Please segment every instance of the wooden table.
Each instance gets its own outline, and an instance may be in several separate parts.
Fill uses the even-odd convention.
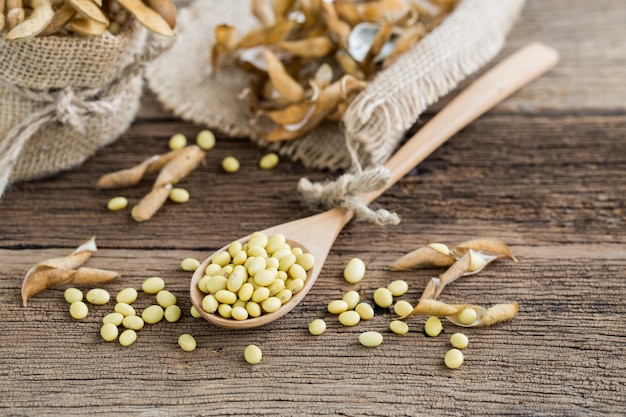
[[[183,121],[162,110],[151,94],[146,94],[139,116],[128,132],[77,169],[39,181],[14,185],[0,203],[0,415],[128,415],[151,416],[227,415],[369,415],[561,415],[626,415],[626,362],[623,355],[626,338],[626,230],[625,226],[626,164],[626,7],[621,0],[529,1],[498,60],[530,41],[542,41],[561,51],[560,66],[459,133],[376,202],[402,216],[400,226],[383,227],[352,221],[337,239],[320,280],[302,304],[277,323],[245,331],[228,331],[191,317],[188,287],[191,274],[180,269],[180,261],[188,256],[201,259],[230,240],[262,228],[313,213],[302,206],[295,186],[302,176],[320,180],[329,176],[283,160],[275,171],[261,172],[255,165],[264,151],[244,140],[221,137],[204,164],[180,184],[191,192],[191,201],[184,205],[166,204],[150,222],[136,224],[127,212],[109,212],[105,204],[118,191],[96,191],[93,184],[104,173],[133,165],[152,153],[165,151],[168,137],[178,131],[192,138],[202,128]],[[402,254],[433,241],[452,244],[487,235],[506,241],[520,261],[498,261],[476,276],[455,282],[444,293],[441,300],[486,304],[518,300],[521,311],[512,321],[491,327],[465,330],[470,342],[463,367],[450,371],[442,361],[455,328],[446,322],[442,336],[433,339],[422,334],[424,317],[409,318],[410,332],[402,337],[387,330],[393,314],[378,308],[374,320],[345,328],[325,310],[327,303],[353,288],[369,301],[375,289],[399,278],[411,284],[405,299],[415,302],[428,280],[441,270],[391,272],[387,266]],[[113,303],[93,308],[82,322],[71,319],[61,285],[33,297],[27,308],[21,306],[20,287],[26,270],[41,260],[66,254],[92,235],[100,248],[87,265],[121,271],[123,278],[105,287],[113,294],[127,286],[138,288],[146,277],[161,276],[176,295],[184,315],[178,323],[162,322],[140,330],[137,342],[129,348],[105,342],[98,336],[102,315],[113,310]],[[345,263],[355,256],[367,261],[367,278],[357,285],[346,284],[341,275]],[[359,345],[358,335],[367,329],[383,332],[385,341],[378,349]],[[246,345],[257,344],[265,353],[261,363],[253,367],[242,359]],[[222,174],[218,163],[229,154],[239,158],[243,168],[235,175]],[[176,340],[181,333],[193,334],[199,346],[191,354],[180,349]],[[319,316],[328,322],[328,331],[316,338],[307,332],[308,323]],[[122,192],[134,202],[150,189],[150,180]],[[152,297],[142,293],[136,304],[138,310],[153,302]],[[427,120],[439,107],[435,106],[422,119]]]

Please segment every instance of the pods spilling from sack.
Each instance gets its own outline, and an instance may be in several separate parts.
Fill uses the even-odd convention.
[[[174,36],[174,29],[176,22],[176,8],[173,0],[18,0],[0,0],[0,32],[6,28],[7,32],[5,36],[6,40],[28,39],[35,36],[62,35],[99,36],[108,31],[115,35],[133,17],[153,33],[168,36]]]
[[[311,130],[325,120],[339,121],[351,101],[379,71],[387,67],[440,23],[452,10],[460,0],[378,0],[362,1],[336,0],[331,2],[320,0],[252,0],[252,13],[260,23],[259,27],[240,37],[235,27],[224,24],[217,26],[211,56],[213,70],[217,72],[224,61],[233,60],[252,73],[250,87],[241,94],[248,98],[252,109],[257,116],[270,119],[272,129],[258,134],[268,141],[292,140]]]

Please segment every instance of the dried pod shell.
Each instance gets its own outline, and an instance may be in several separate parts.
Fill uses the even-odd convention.
[[[503,241],[493,238],[487,238],[485,239],[476,239],[467,241],[460,244],[451,249],[451,251],[455,256],[459,257],[466,253],[471,249],[475,251],[485,252],[490,254],[497,255],[497,257],[508,257],[515,261],[517,261],[510,249]]]
[[[286,99],[291,102],[297,102],[303,99],[304,94],[304,90],[300,84],[289,75],[281,61],[276,56],[273,52],[266,48],[265,53],[265,58],[268,68],[268,74],[273,85],[278,92]]]
[[[64,28],[68,23],[76,14],[76,10],[68,3],[64,3],[61,7],[56,10],[53,18],[49,25],[39,34],[44,36],[53,34]]]
[[[484,307],[473,305],[465,304],[467,305],[456,305],[457,309],[455,313],[446,316],[447,320],[458,326],[465,327],[475,327],[479,325],[483,322],[486,316],[487,311]],[[468,307],[473,309],[477,314],[477,316],[474,322],[469,324],[465,324],[461,323],[458,319],[458,314],[463,310]]]
[[[94,236],[90,239],[82,244],[70,254],[66,256],[56,258],[52,258],[39,263],[38,265],[45,266],[50,268],[69,269],[73,269],[77,268],[88,260],[97,250]]]
[[[176,36],[172,28],[157,12],[147,6],[140,0],[118,0],[118,3],[129,12],[144,26],[153,32],[165,36]]]
[[[395,22],[395,21],[400,19],[410,11],[410,7],[408,2],[403,0],[378,0],[359,4],[359,14],[364,21],[373,22],[377,22],[387,20]]]
[[[77,269],[71,277],[71,283],[80,284],[95,284],[108,283],[113,281],[117,279],[121,276],[120,273],[113,271],[94,268],[80,267],[82,268]]]
[[[456,261],[454,257],[442,253],[430,247],[426,246],[427,247],[421,247],[401,257],[391,264],[390,267],[392,270],[403,271],[411,269],[433,267],[444,267],[453,265]]]
[[[406,318],[415,315],[427,315],[432,316],[445,317],[455,315],[460,311],[460,307],[457,305],[452,305],[439,301],[432,299],[426,298],[420,300],[411,313],[401,318]]]
[[[288,15],[289,10],[294,7],[295,0],[274,0],[272,5],[273,7],[275,17],[277,20],[286,19]]]
[[[173,30],[176,25],[176,17],[177,19],[176,11],[176,7],[172,0],[147,0],[148,6],[158,13]]]
[[[139,164],[133,167],[107,174],[101,177],[97,184],[97,188],[107,189],[112,188],[117,188],[136,185],[145,175],[160,171],[170,161],[183,152],[180,148],[161,155],[155,155],[143,161]]]
[[[497,304],[487,309],[481,322],[477,324],[477,327],[482,327],[502,322],[507,321],[511,319],[517,314],[518,310],[518,303],[516,302],[509,303]]]
[[[352,29],[350,25],[344,21],[339,18],[334,7],[332,3],[324,2],[323,1],[322,5],[326,18],[326,24],[330,33],[336,38],[337,43],[341,48],[345,48],[348,44],[348,40],[350,33]]]
[[[461,258],[454,263],[449,269],[439,276],[439,280],[432,298],[438,298],[438,297],[445,286],[450,283],[467,274],[470,269],[471,263],[471,258],[470,254],[466,254]]]
[[[102,24],[109,25],[109,20],[101,9],[91,0],[68,0],[71,6],[81,15],[86,18]]]
[[[176,183],[187,176],[198,164],[204,157],[205,153],[201,148],[196,145],[191,145],[184,148],[163,166],[155,182],[154,188],[161,187],[166,185]]]
[[[32,11],[30,15],[6,34],[5,39],[8,40],[12,40],[23,39],[36,36],[44,30],[50,23],[53,19],[54,15],[50,0],[32,0]]]
[[[321,35],[320,37],[313,37],[305,39],[292,41],[282,41],[277,43],[277,47],[294,55],[302,57],[323,57],[331,53],[335,47],[332,41]]]
[[[93,36],[100,36],[106,31],[108,24],[104,24],[93,20],[88,18],[76,16],[69,22],[68,26],[70,30],[82,36],[88,37]]]
[[[271,27],[254,29],[240,39],[237,45],[238,48],[249,48],[261,45],[269,45],[274,44],[284,39],[296,25],[296,22],[291,20],[285,20]]]
[[[263,27],[267,27],[272,26],[276,23],[276,20],[273,8],[268,0],[252,0],[252,4],[251,8],[253,16],[260,22]]]
[[[9,30],[11,30],[17,26],[24,21],[25,17],[25,12],[23,8],[22,0],[6,0],[7,17],[6,18],[7,22],[6,23]]]
[[[134,220],[138,222],[148,221],[159,209],[167,199],[172,188],[172,184],[166,184],[166,185],[153,188],[132,210],[131,214]]]

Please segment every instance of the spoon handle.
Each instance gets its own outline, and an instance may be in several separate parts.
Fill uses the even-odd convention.
[[[383,188],[367,194],[362,199],[367,203],[371,202],[408,173],[412,169],[430,155],[440,146],[451,137],[473,121],[519,89],[540,76],[555,66],[559,58],[558,52],[552,48],[540,43],[531,43],[499,63],[471,84],[466,89],[453,99],[399,149],[388,161],[385,165],[390,171],[391,175],[389,180]]]

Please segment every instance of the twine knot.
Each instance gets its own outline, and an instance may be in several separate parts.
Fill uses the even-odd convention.
[[[399,216],[385,209],[372,210],[361,198],[362,194],[378,190],[386,184],[390,176],[388,169],[383,166],[375,166],[362,170],[358,169],[355,173],[347,173],[334,180],[321,183],[313,183],[306,178],[301,178],[298,185],[298,190],[302,195],[303,202],[311,207],[322,206],[329,208],[339,206],[354,211],[356,219],[367,220],[379,225],[397,225],[400,221]]]

